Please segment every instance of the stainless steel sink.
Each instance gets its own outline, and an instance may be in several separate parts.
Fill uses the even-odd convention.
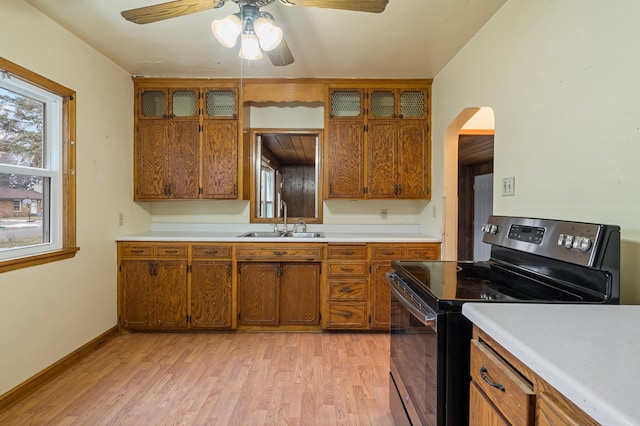
[[[249,232],[239,235],[239,237],[267,238],[291,237],[292,238],[320,238],[324,237],[324,234],[319,232],[283,232],[280,231],[276,232]]]
[[[249,237],[266,238],[281,237],[285,236],[285,232],[281,232],[277,231],[279,232],[248,232],[238,236],[241,237]]]
[[[300,238],[319,238],[324,237],[324,234],[319,232],[287,232],[286,235],[287,237]]]

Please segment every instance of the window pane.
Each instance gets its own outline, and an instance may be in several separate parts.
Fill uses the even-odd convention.
[[[42,177],[0,173],[0,251],[4,251],[22,247],[46,243],[50,242],[49,231],[49,187],[50,179]],[[7,182],[14,182],[13,187]]]
[[[43,168],[44,141],[43,134],[44,130],[44,103],[4,88],[0,87],[0,163],[12,165]]]

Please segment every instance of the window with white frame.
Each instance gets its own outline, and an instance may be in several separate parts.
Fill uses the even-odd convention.
[[[0,272],[73,256],[75,250],[75,180],[71,152],[73,145],[71,124],[75,109],[69,107],[75,93],[40,76],[0,58],[0,204],[7,203],[0,211]],[[13,204],[14,218],[5,218],[3,212],[9,211],[9,202]]]

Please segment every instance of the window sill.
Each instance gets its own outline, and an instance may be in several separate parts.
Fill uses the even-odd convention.
[[[11,271],[37,265],[44,264],[57,261],[75,257],[76,252],[80,250],[77,246],[72,248],[66,248],[47,253],[21,258],[4,261],[0,262],[0,273]]]

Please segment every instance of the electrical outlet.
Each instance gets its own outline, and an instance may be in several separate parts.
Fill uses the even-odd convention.
[[[388,218],[388,210],[386,209],[381,209],[380,211],[381,219],[383,220],[387,220]]]
[[[515,178],[513,177],[507,177],[502,179],[502,196],[514,196],[515,194]]]
[[[124,215],[121,211],[121,213],[119,213],[119,226],[123,226],[124,224]]]

